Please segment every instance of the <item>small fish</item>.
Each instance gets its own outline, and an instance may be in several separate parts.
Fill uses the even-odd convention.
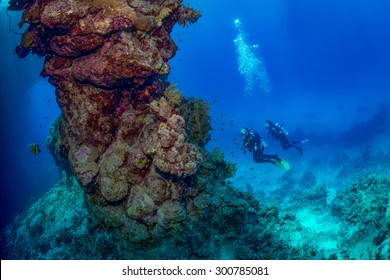
[[[253,168],[249,168],[251,170],[255,170]]]
[[[41,152],[39,144],[33,143],[34,144],[30,144],[29,147],[31,153],[35,155],[37,155]]]

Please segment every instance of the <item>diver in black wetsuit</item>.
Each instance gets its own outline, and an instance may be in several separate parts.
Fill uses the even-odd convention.
[[[272,155],[264,154],[264,150],[266,146],[266,144],[262,139],[258,133],[253,130],[245,128],[244,127],[241,131],[241,135],[243,138],[243,142],[242,149],[244,150],[244,154],[248,148],[249,152],[253,152],[253,158],[254,162],[259,163],[266,162],[274,164],[280,163],[282,159],[277,155]]]
[[[292,147],[298,150],[302,159],[302,157],[303,152],[302,147],[297,146],[296,144],[300,144],[305,143],[309,140],[307,139],[306,139],[302,141],[292,141],[292,144],[287,138],[288,132],[283,128],[284,124],[280,124],[276,122],[273,122],[269,120],[268,119],[265,123],[265,127],[268,128],[268,133],[272,138],[280,141],[281,145],[284,150],[288,149]]]

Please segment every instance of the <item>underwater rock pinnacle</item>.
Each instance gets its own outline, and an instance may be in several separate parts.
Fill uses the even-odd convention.
[[[22,58],[29,52],[45,57],[45,64],[41,75],[49,78],[49,82],[56,87],[56,97],[63,113],[50,139],[55,143],[52,152],[68,160],[71,170],[85,190],[92,214],[110,227],[126,227],[125,233],[131,240],[138,242],[148,238],[152,229],[157,226],[166,228],[184,218],[185,206],[179,195],[185,190],[183,184],[163,178],[170,175],[184,178],[195,174],[202,157],[195,143],[190,143],[186,140],[185,121],[162,97],[167,86],[166,76],[170,70],[169,60],[175,55],[177,47],[169,35],[173,27],[178,22],[183,25],[196,22],[200,15],[198,11],[182,6],[180,0],[154,1],[134,1],[118,0],[106,1],[74,0],[54,0],[50,1],[25,1],[21,25],[30,24],[16,50]]]

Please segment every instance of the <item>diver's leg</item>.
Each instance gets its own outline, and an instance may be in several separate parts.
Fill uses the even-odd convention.
[[[302,148],[296,145],[295,144],[296,141],[293,141],[293,145],[286,137],[283,137],[280,139],[283,149],[285,149],[285,150],[291,147],[292,147],[298,150],[300,154],[301,158],[302,156],[302,152],[303,154]]]
[[[290,147],[293,147],[299,151],[301,158],[303,154],[303,150],[302,147],[300,147],[296,145],[290,144]]]
[[[266,162],[274,164],[281,161],[281,158],[277,155],[273,155],[263,154],[262,158],[262,162]]]
[[[253,160],[255,163],[259,163],[263,162],[262,159],[262,153],[258,150],[254,150],[253,153]]]
[[[261,152],[259,151],[261,150],[256,150],[258,151],[253,151],[253,159],[255,163],[271,162],[270,157],[269,159],[269,155],[265,155]]]
[[[292,146],[288,139],[287,139],[285,135],[282,135],[280,138],[280,142],[283,149],[286,150]]]

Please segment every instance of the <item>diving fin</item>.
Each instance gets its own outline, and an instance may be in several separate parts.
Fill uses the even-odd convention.
[[[310,141],[308,140],[310,139],[306,139],[302,140],[298,141],[300,140],[296,140],[292,141],[292,144],[304,144]]]
[[[305,139],[299,142],[301,143],[302,144],[309,142],[309,139]]]
[[[274,165],[287,171],[290,169],[290,165],[286,160],[282,159],[279,161],[274,163]]]

